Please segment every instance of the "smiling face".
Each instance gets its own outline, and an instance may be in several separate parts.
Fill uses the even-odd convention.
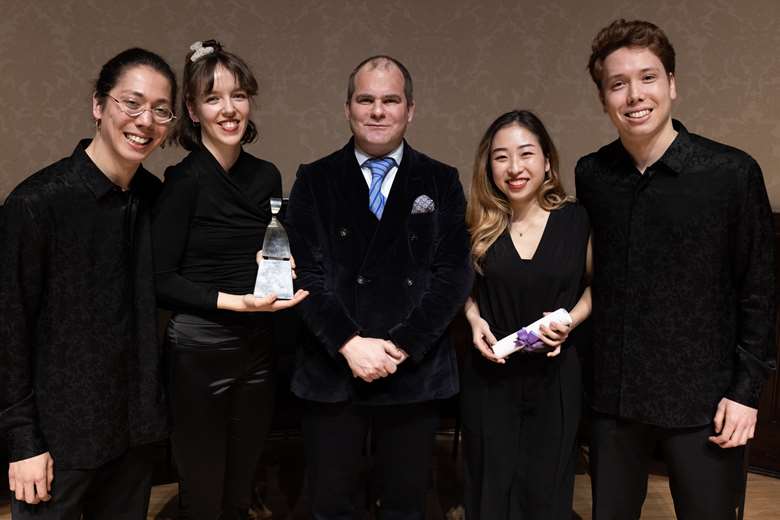
[[[540,189],[545,179],[545,172],[549,170],[550,165],[542,150],[538,137],[532,132],[518,124],[511,124],[500,129],[496,133],[491,144],[488,158],[494,184],[503,193],[514,208],[536,201]]]
[[[239,148],[251,116],[251,104],[249,95],[240,85],[236,79],[235,75],[222,65],[218,65],[214,70],[214,82],[211,91],[201,94],[191,103],[186,104],[192,121],[199,123],[201,130],[201,139],[204,145],[213,152],[216,148]]]
[[[673,134],[671,115],[671,105],[676,96],[676,86],[674,76],[667,73],[660,59],[649,48],[623,47],[610,54],[604,59],[600,95],[604,110],[608,115],[623,141],[627,143],[645,143],[665,134]]]
[[[129,105],[148,108],[136,117],[131,117],[124,113],[117,102],[108,97],[103,99],[93,98],[93,117],[99,122],[96,138],[97,153],[111,162],[133,170],[156,148],[164,141],[170,125],[154,123],[151,109],[159,107],[172,108],[171,83],[163,74],[143,64],[129,68],[123,72],[109,93],[114,98]]]
[[[414,104],[409,104],[404,93],[404,78],[399,68],[390,62],[385,62],[373,68],[369,63],[355,75],[355,91],[345,108],[345,113],[355,139],[356,146],[364,152],[372,156],[382,156],[391,152],[401,144],[408,124],[413,120]]]

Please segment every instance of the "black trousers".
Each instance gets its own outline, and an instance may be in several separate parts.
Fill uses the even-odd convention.
[[[370,431],[373,449],[373,460],[368,499],[371,504],[377,504],[378,519],[387,520],[420,520],[424,519],[425,497],[430,481],[434,436],[439,421],[438,402],[375,406],[362,406],[349,403],[318,403],[307,401],[304,413],[303,429],[307,463],[307,479],[312,516],[316,520],[352,520],[356,512],[362,510],[358,502],[361,498],[361,474],[366,437]]]
[[[639,519],[647,490],[648,466],[655,447],[659,444],[668,468],[670,488],[677,518],[681,520],[733,520],[742,482],[741,466],[744,455],[744,447],[723,449],[706,440],[713,432],[712,426],[676,429],[662,428],[595,413],[592,424],[591,455],[591,466],[594,520],[624,520]]]
[[[172,445],[180,480],[180,518],[191,520],[215,520],[222,514],[228,518],[249,510],[255,471],[272,419],[274,389],[270,322],[266,316],[250,316],[218,322],[187,314],[175,314],[169,323],[166,338],[171,364],[169,388],[173,420]]]
[[[461,401],[464,463],[465,507],[468,520],[571,520],[576,458],[576,436],[581,413],[581,370],[576,350],[565,350],[554,360],[542,357],[512,360],[517,364],[506,367],[491,366],[471,348],[465,357],[461,377]]]
[[[148,508],[154,462],[154,451],[149,445],[130,449],[122,456],[95,469],[85,470],[58,470],[56,459],[54,466],[54,478],[52,482],[51,500],[34,505],[21,503],[12,497],[11,510],[13,520],[81,520],[83,515],[83,520],[145,520]]]

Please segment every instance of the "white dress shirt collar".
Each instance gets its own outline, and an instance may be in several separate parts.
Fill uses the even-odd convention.
[[[403,140],[400,145],[390,153],[385,155],[385,157],[392,157],[396,162],[396,166],[400,166],[403,157],[404,145]],[[355,144],[354,148],[355,154],[358,164],[363,167],[364,162],[374,157],[369,155],[364,152]]]

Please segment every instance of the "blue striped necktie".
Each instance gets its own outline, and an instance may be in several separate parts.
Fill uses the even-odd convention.
[[[368,160],[363,163],[363,167],[368,167],[372,175],[369,190],[369,210],[379,219],[381,219],[385,203],[385,198],[381,191],[383,180],[390,169],[395,166],[396,162],[392,157],[381,157],[379,158],[373,158]]]

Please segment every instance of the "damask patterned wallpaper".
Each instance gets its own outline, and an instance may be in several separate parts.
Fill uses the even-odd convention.
[[[780,211],[780,58],[780,3],[776,0],[536,0],[386,0],[382,1],[296,0],[137,0],[130,2],[87,0],[0,0],[0,201],[28,174],[70,153],[78,139],[93,135],[90,113],[91,84],[103,62],[128,46],[142,46],[163,54],[179,73],[190,42],[213,37],[248,61],[262,83],[255,117],[263,137],[248,150],[279,165],[288,193],[298,164],[316,159],[342,145],[349,135],[343,112],[347,76],[355,64],[372,53],[390,53],[405,63],[414,75],[417,113],[408,138],[413,146],[459,168],[464,185],[468,186],[474,151],[480,135],[495,116],[514,107],[534,109],[547,124],[560,149],[565,186],[573,192],[573,166],[578,158],[616,137],[602,111],[585,67],[591,40],[597,30],[614,18],[645,18],[662,26],[675,46],[678,56],[676,115],[690,130],[747,150],[761,164],[774,209]],[[175,147],[156,152],[145,166],[159,175],[184,154]]]

